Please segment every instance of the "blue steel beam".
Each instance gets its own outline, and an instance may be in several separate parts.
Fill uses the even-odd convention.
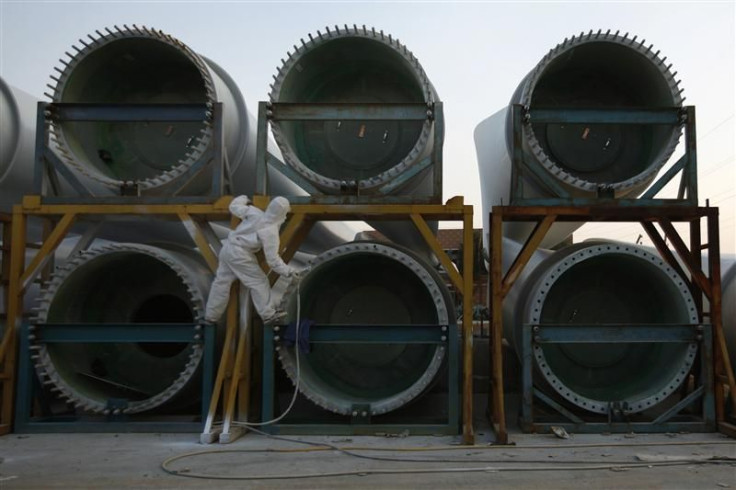
[[[703,333],[703,325],[679,324],[629,324],[585,325],[545,325],[531,325],[533,332],[533,339],[535,343],[614,343],[626,342],[647,343],[695,342]]]
[[[41,342],[65,343],[96,342],[104,343],[113,342],[201,342],[201,338],[195,339],[195,334],[201,334],[201,328],[197,329],[198,325],[186,324],[106,324],[102,326],[98,324],[40,324],[29,327],[32,333],[36,335]]]
[[[122,122],[153,122],[186,121],[199,122],[207,119],[212,115],[206,104],[108,104],[86,103],[56,103],[47,105],[54,119],[61,121],[99,121]]]
[[[563,109],[549,108],[535,108],[527,112],[529,121],[533,123],[603,124],[648,124],[677,125],[683,122],[682,111],[678,106],[673,108],[615,108],[579,109],[567,108]]]
[[[433,325],[313,325],[310,329],[309,341],[316,343],[401,343],[422,344],[445,343],[448,337],[447,326]]]

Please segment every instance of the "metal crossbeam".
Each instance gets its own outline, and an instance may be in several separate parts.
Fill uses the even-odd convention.
[[[683,121],[683,109],[679,107],[669,108],[598,108],[594,109],[562,108],[541,108],[535,107],[528,110],[529,122],[536,124],[564,123],[571,124],[627,124],[650,125],[680,125]]]
[[[206,104],[109,104],[87,103],[53,103],[48,105],[48,109],[52,117],[60,121],[95,122],[194,122],[207,120],[211,114]]]
[[[318,121],[341,120],[426,120],[431,116],[432,107],[422,103],[416,104],[395,104],[361,103],[338,104],[316,103],[305,104],[299,103],[285,103],[272,103],[268,108],[269,112],[268,117],[273,120],[282,121]]]

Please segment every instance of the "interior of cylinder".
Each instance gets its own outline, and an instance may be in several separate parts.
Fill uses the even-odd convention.
[[[178,275],[165,263],[149,255],[131,252],[118,252],[99,256],[83,264],[71,273],[55,294],[48,311],[47,323],[192,323],[196,315],[186,286]],[[172,385],[187,365],[191,351],[186,343],[152,343],[48,343],[47,349],[54,367],[68,384],[85,397],[104,402],[110,398],[121,398],[136,401],[146,399],[158,394]]]
[[[203,77],[197,66],[179,49],[153,38],[122,38],[107,43],[90,52],[75,64],[57,102],[72,103],[125,104],[206,103],[207,94]],[[202,122],[64,122],[60,124],[66,142],[76,159],[105,176],[117,180],[142,180],[154,177],[173,167],[190,152],[204,126]]]
[[[552,284],[541,308],[540,323],[586,325],[609,324],[632,324],[691,323],[689,307],[674,281],[659,268],[642,258],[621,254],[605,254],[586,259],[563,272]],[[637,343],[581,344],[546,344],[542,348],[550,370],[573,393],[598,401],[624,401],[644,398],[662,392],[686,363],[687,344],[665,343]]]
[[[356,253],[340,257],[313,269],[301,285],[301,319],[309,319],[320,325],[387,325],[438,324],[437,308],[426,286],[411,269],[397,261],[381,255]],[[333,344],[313,343],[311,353],[300,354],[302,386],[338,403],[373,403],[397,395],[412,386],[427,370],[437,349],[435,345],[396,343],[363,344]],[[295,320],[296,306],[293,300],[290,306],[290,318]]]
[[[532,89],[531,108],[598,108],[669,107],[679,105],[666,78],[654,62],[634,49],[623,45],[607,42],[589,42],[571,49],[551,60]],[[660,160],[677,128],[670,126],[623,124],[532,124],[533,130],[542,147],[551,160],[571,175],[596,183],[619,183],[636,176]]]
[[[285,75],[277,102],[324,103],[420,103],[425,101],[421,80],[414,67],[392,48],[379,41],[361,38],[340,38],[323,43],[301,55],[296,65]],[[359,180],[375,176],[395,166],[405,158],[416,144],[423,127],[423,121],[383,121],[340,120],[336,121],[287,121],[278,123],[287,140],[289,148],[304,165],[319,175],[338,180]]]

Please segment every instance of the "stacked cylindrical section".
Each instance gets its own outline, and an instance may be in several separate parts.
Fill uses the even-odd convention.
[[[438,97],[415,56],[397,39],[371,29],[353,27],[341,29],[336,26],[334,31],[328,28],[326,33],[319,32],[295,48],[278,70],[270,95],[271,102],[320,104],[421,103],[431,105]],[[346,186],[352,186],[361,194],[367,194],[399,177],[432,151],[434,125],[429,118],[422,121],[369,120],[291,121],[274,121],[273,133],[287,164],[315,186],[330,194],[342,193]],[[416,192],[418,186],[430,184],[422,178],[428,171],[407,183],[402,192]]]
[[[653,47],[632,37],[592,32],[569,38],[551,50],[520,83],[510,102],[523,105],[533,117],[535,109],[585,109],[668,108],[682,106],[681,88],[671,68]],[[680,128],[666,125],[533,123],[533,118],[522,122],[521,149],[526,160],[544,169],[545,173],[575,197],[595,197],[600,189],[612,190],[615,197],[636,197],[643,192],[672,154],[679,140]],[[474,131],[483,199],[484,228],[488,229],[487,217],[493,205],[509,204],[511,196],[511,161],[513,130],[510,108],[504,108],[478,125]],[[562,241],[580,224],[554,225],[543,246],[552,246]],[[527,176],[524,180],[525,197],[557,197]],[[531,229],[525,224],[506,224],[505,235],[522,242]]]
[[[613,242],[584,242],[553,253],[539,252],[534,261],[536,265],[514,286],[504,306],[505,334],[520,353],[521,331],[519,326],[526,324],[561,324],[580,325],[621,324],[639,325],[664,324],[698,324],[698,312],[686,281],[659,257],[641,247]],[[697,342],[687,344],[671,343],[581,343],[534,345],[533,352],[535,366],[542,379],[566,400],[585,410],[597,413],[608,413],[610,403],[623,401],[625,412],[632,413],[643,411],[659,403],[676,390],[687,377],[697,352]],[[511,245],[505,261],[509,264],[516,254]]]
[[[348,328],[352,325],[448,325],[455,322],[453,302],[440,276],[420,258],[408,250],[383,243],[355,242],[336,247],[320,255],[313,261],[308,275],[302,280],[298,289],[293,288],[285,294],[282,304],[289,314],[289,321],[295,321],[297,316],[314,321],[318,325],[339,325]],[[383,414],[407,404],[425,391],[434,380],[443,363],[445,346],[433,344],[410,344],[395,342],[374,344],[313,344],[309,354],[300,353],[300,389],[305,396],[324,408],[336,413],[349,415],[355,405],[370,405],[370,414]],[[297,376],[295,348],[280,348],[279,358],[289,377],[296,383]]]
[[[23,195],[27,194],[31,189],[33,178],[33,172],[36,112],[38,100],[29,94],[7,84],[4,80],[0,78],[0,190],[0,210],[9,211],[12,205],[18,203]]]
[[[181,250],[169,250],[137,244],[112,244],[91,249],[72,258],[55,274],[42,293],[36,321],[40,323],[201,323],[204,318],[204,307],[212,275],[195,252]],[[203,356],[201,344],[197,343],[39,343],[36,367],[41,379],[76,407],[92,413],[106,413],[108,398],[128,399],[128,406],[122,412],[135,413],[150,410],[175,400],[188,405],[197,396],[192,390],[196,382],[195,374]]]
[[[512,99],[512,103],[519,103],[533,111],[537,108],[581,108],[590,109],[623,108],[665,108],[681,106],[682,98],[678,83],[663,58],[642,40],[609,34],[591,34],[575,36],[552,49],[521,83]],[[532,124],[527,122],[522,126],[523,136],[522,141],[525,154],[536,160],[571,191],[580,195],[596,193],[601,186],[613,189],[617,197],[636,196],[646,188],[669,158],[678,142],[680,131],[676,127],[629,124]]]
[[[372,195],[385,195],[385,186],[389,184],[391,196],[430,196],[433,191],[433,165],[415,174],[412,170],[435,151],[435,131],[441,130],[429,115],[423,120],[374,120],[272,121],[273,134],[286,163],[308,182],[325,194]],[[371,104],[426,104],[429,110],[438,97],[416,57],[397,39],[376,29],[336,27],[323,33],[319,31],[294,48],[277,72],[270,95],[271,103],[330,104],[358,105]],[[411,223],[390,221],[368,221],[370,225],[394,242],[430,256],[426,242]],[[431,222],[430,227],[436,231],[437,223]]]
[[[98,32],[74,52],[59,71],[52,96],[55,103],[108,104],[204,104],[208,110],[202,120],[193,122],[105,121],[55,121],[51,128],[64,162],[91,179],[116,190],[124,183],[136,183],[142,190],[163,192],[167,185],[176,180],[198,161],[206,149],[212,145],[212,110],[216,102],[223,102],[224,151],[234,172],[240,166],[250,142],[254,139],[243,100],[238,88],[222,69],[197,54],[180,41],[158,30],[134,27]]]

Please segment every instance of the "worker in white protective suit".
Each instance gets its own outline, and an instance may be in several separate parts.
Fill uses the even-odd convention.
[[[282,276],[291,277],[298,272],[283,262],[278,254],[279,244],[279,229],[291,208],[288,201],[285,197],[276,197],[269,204],[265,212],[251,205],[247,196],[237,196],[231,203],[228,210],[243,221],[230,233],[219,255],[219,264],[216,275],[211,287],[206,307],[205,318],[208,323],[217,323],[227,307],[231,284],[237,279],[249,290],[255,309],[266,324],[274,323],[284,317],[283,312],[277,311],[272,301],[270,284],[255,255],[261,248],[271,270]]]

